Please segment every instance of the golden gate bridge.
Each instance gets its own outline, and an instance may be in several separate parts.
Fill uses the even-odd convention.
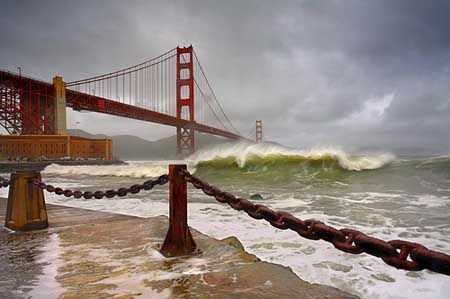
[[[66,83],[58,76],[53,79],[53,84],[5,71],[0,71],[0,124],[9,134],[30,135],[66,135],[66,106],[76,111],[90,111],[145,121],[176,127],[177,151],[178,155],[191,154],[195,151],[195,131],[202,132],[233,139],[247,139],[238,131],[224,111],[209,81],[193,47],[176,47],[159,56],[136,65],[105,74]]]

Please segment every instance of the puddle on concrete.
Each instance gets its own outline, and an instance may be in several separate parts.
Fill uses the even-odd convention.
[[[38,263],[42,265],[42,273],[37,276],[37,282],[30,291],[29,294],[32,298],[45,298],[46,294],[50,293],[55,295],[55,297],[59,296],[63,291],[60,285],[56,280],[57,272],[60,265],[59,254],[60,250],[59,243],[59,238],[58,234],[50,234],[48,238],[46,243],[43,244],[42,252],[39,253],[36,259]]]
[[[46,232],[31,234],[12,234],[5,230],[0,231],[0,298],[26,298],[26,294],[32,290],[39,280],[38,276],[42,274],[45,263],[39,259],[39,255],[43,252],[45,243],[49,241],[49,236]]]

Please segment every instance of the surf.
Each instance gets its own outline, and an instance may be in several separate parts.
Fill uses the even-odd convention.
[[[392,162],[396,157],[390,153],[374,154],[349,154],[337,147],[315,147],[305,150],[286,147],[278,144],[266,143],[253,144],[243,143],[238,144],[223,146],[208,149],[194,154],[191,158],[196,166],[200,168],[236,168],[248,170],[258,168],[271,168],[303,166],[307,166],[323,168],[337,168],[348,171],[356,171],[373,170],[381,168]]]
[[[167,173],[167,167],[163,167],[162,165],[149,165],[142,163],[129,163],[128,165],[94,166],[65,166],[53,164],[47,166],[43,172],[44,175],[78,175],[101,176],[127,177],[134,178],[150,178],[159,176],[163,174]]]

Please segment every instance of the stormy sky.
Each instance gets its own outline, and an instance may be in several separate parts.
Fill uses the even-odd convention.
[[[350,149],[376,147],[390,149],[404,147],[428,149],[448,154],[450,146],[450,1],[396,0],[365,1],[361,0],[298,1],[29,1],[0,0],[0,68],[15,71],[20,65],[23,74],[50,81],[54,75],[61,75],[67,82],[127,67],[154,57],[178,45],[183,46],[193,44],[221,104],[237,128],[244,133],[250,132],[256,119],[263,119],[265,139],[303,148],[319,145],[337,145]],[[174,134],[174,128],[92,113],[77,113],[69,111],[69,127],[82,129],[94,133],[117,134],[133,134],[151,140]]]

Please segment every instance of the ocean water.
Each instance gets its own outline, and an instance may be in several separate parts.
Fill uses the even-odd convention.
[[[167,172],[169,163],[186,163],[191,172],[226,191],[242,197],[258,194],[262,196],[257,202],[278,210],[286,211],[303,219],[314,218],[338,228],[351,228],[360,230],[372,236],[386,240],[402,239],[420,243],[429,248],[450,254],[450,157],[435,157],[419,160],[401,160],[388,153],[351,155],[334,148],[293,149],[271,144],[239,144],[232,146],[211,149],[200,152],[184,161],[128,161],[130,165],[112,166],[66,166],[50,165],[43,173],[43,179],[48,183],[60,187],[81,190],[104,190],[133,185]],[[303,239],[294,232],[277,230],[264,221],[252,219],[243,212],[238,212],[190,187],[189,192],[189,224],[202,232],[219,239],[231,236],[237,236],[248,251],[265,260],[289,266],[303,279],[315,283],[327,284],[366,298],[450,298],[450,277],[425,271],[413,272],[398,270],[387,265],[380,259],[365,254],[353,255],[340,252],[327,242]],[[103,199],[70,199],[46,193],[46,202],[70,206],[135,215],[145,217],[168,214],[167,186],[159,186],[152,190],[123,198]],[[8,190],[0,189],[0,196],[5,196]]]

